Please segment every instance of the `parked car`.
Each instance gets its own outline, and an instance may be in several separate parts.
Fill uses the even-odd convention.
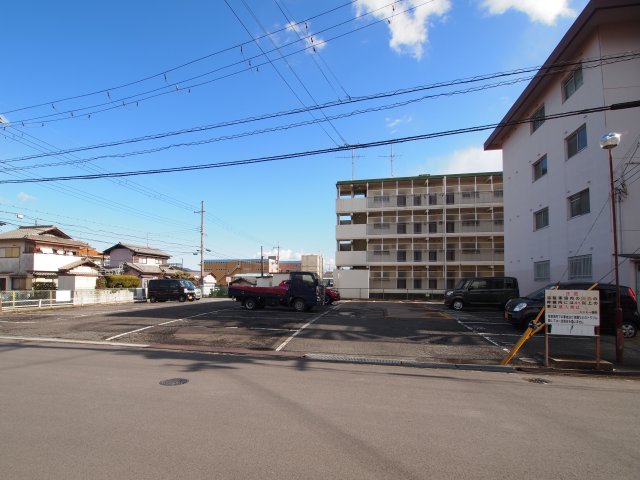
[[[451,308],[457,310],[461,310],[467,306],[498,306],[502,309],[509,299],[514,298],[519,296],[519,292],[517,279],[513,277],[473,277],[461,279],[454,289],[445,291],[444,303]]]
[[[335,301],[339,301],[341,298],[339,291],[336,290],[328,287],[325,287],[325,299],[324,303],[329,305],[333,303]]]
[[[148,290],[147,296],[152,303],[157,301],[162,302],[169,300],[176,300],[183,302],[187,300],[192,301],[194,300],[196,295],[195,288],[192,283],[186,280],[178,279],[154,279],[149,281],[147,288]]]
[[[557,285],[560,290],[587,290],[593,283],[573,282],[567,282],[556,284],[550,284],[535,291],[524,297],[510,300],[505,307],[504,318],[513,325],[523,328],[527,326],[531,320],[534,320],[544,305],[545,299],[545,291]],[[622,330],[625,338],[635,337],[640,326],[640,315],[638,311],[637,300],[634,292],[630,287],[620,286],[620,299],[623,315],[623,323]],[[615,331],[615,284],[599,284],[594,288],[600,292],[600,323],[602,331]]]
[[[188,285],[189,283],[193,288],[195,293],[194,298],[196,300],[200,300],[202,297],[202,291],[200,287],[196,286],[191,281],[187,281]]]

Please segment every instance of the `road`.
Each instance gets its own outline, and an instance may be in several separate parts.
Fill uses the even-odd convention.
[[[14,480],[41,478],[73,480],[126,478],[145,479],[281,479],[285,478],[414,479],[448,478],[465,479],[583,479],[638,478],[640,431],[637,408],[640,382],[626,379],[528,375],[521,373],[472,372],[363,365],[337,364],[261,356],[204,354],[143,348],[2,341],[0,345],[0,407],[2,477]],[[167,387],[159,382],[183,378],[187,383]]]

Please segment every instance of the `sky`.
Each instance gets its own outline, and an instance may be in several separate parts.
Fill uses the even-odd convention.
[[[139,2],[116,0],[105,2],[27,0],[4,3],[0,24],[4,39],[0,73],[0,220],[0,232],[26,225],[52,225],[101,251],[119,242],[153,246],[171,254],[171,261],[198,270],[202,203],[204,207],[205,259],[252,258],[280,253],[280,259],[299,259],[301,254],[321,254],[327,271],[335,267],[336,183],[345,180],[502,171],[500,151],[483,152],[482,145],[492,130],[415,140],[408,138],[498,123],[525,87],[532,73],[514,74],[515,70],[541,66],[586,4],[588,0],[266,0],[199,0]]]

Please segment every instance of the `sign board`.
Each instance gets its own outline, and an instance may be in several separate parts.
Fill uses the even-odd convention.
[[[562,335],[595,336],[595,327],[599,325],[599,290],[545,290],[545,304],[546,322],[550,329],[549,334]]]

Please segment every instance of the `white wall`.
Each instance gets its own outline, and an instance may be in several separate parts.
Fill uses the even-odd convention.
[[[345,299],[354,298],[369,298],[369,270],[345,270],[339,269],[334,271],[334,288],[340,292],[341,298]]]

